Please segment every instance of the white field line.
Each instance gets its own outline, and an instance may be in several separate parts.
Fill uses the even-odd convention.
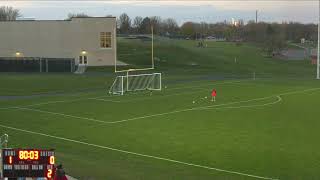
[[[99,145],[76,140],[57,136],[42,133],[13,127],[8,126],[0,124],[0,127],[16,131],[37,135],[59,140],[66,141],[83,145],[90,146],[96,148],[114,151],[126,154],[153,159],[165,161],[177,164],[181,164],[187,166],[195,167],[204,169],[211,170],[232,174],[260,179],[274,180],[278,180],[275,178],[267,177],[254,175],[245,173],[217,168],[212,167],[203,165],[195,164],[177,160],[166,158],[150,155],[123,150],[106,146]]]
[[[117,121],[104,121],[96,119],[83,117],[81,116],[70,115],[68,114],[60,113],[48,111],[36,109],[23,107],[14,107],[9,109],[14,109],[31,111],[49,114],[62,116],[70,118],[74,118],[83,120],[101,123],[106,124],[111,124],[120,123],[128,121],[132,121],[135,120],[148,118],[153,117],[160,116],[177,113],[182,112],[184,112],[194,110],[200,110],[211,109],[218,106],[222,106],[227,105],[240,103],[245,102],[256,101],[266,99],[266,98],[260,98],[252,100],[237,102],[227,103],[223,104],[215,105],[210,108],[210,106],[204,107],[194,108],[177,111],[175,111],[164,113],[157,114],[146,116],[139,117],[128,119]],[[270,104],[265,104],[261,105],[245,106],[233,107],[215,108],[216,109],[239,108],[250,107],[263,106],[272,105]]]
[[[265,97],[247,100],[220,104],[215,105],[198,107],[185,109],[172,111],[168,112],[155,114],[144,116],[143,116],[132,118],[116,121],[109,122],[109,124],[112,123],[119,123],[136,120],[149,118],[153,117],[162,116],[166,115],[179,113],[183,112],[199,110],[212,109],[217,109],[216,107],[236,104],[249,102],[262,100],[267,99],[274,97],[278,97],[279,98],[279,102],[282,100],[280,96],[295,94],[304,93],[306,92],[320,90],[320,88],[313,88],[311,89],[307,89],[298,91],[294,91],[283,93],[278,94]],[[264,106],[271,105],[269,104],[265,105],[262,106]],[[232,108],[236,108],[238,107],[234,107]],[[219,109],[223,109],[221,108],[217,108]],[[249,106],[252,107],[254,106]],[[277,101],[276,103],[278,103]],[[243,105],[242,107],[244,107]],[[226,108],[228,108],[227,106]]]
[[[51,101],[40,103],[32,104],[21,106],[18,107],[32,107],[45,105],[61,103],[65,103],[81,101],[90,100],[94,100],[101,101],[118,103],[123,102],[132,102],[144,100],[152,98],[151,97],[147,98],[137,98],[130,100],[120,101],[112,100],[108,100],[111,98],[116,97],[118,96],[97,96],[99,97],[88,98],[84,98],[68,100],[55,101]],[[176,96],[180,95],[193,94],[201,92],[203,92],[203,90],[199,91],[195,91],[187,93],[179,93],[171,94],[160,96],[152,96],[153,99],[154,97],[159,98],[171,96]],[[0,108],[0,110],[3,110],[15,108],[18,106],[12,106],[10,107],[6,107]],[[102,98],[104,99],[101,99]]]
[[[18,107],[32,107],[46,105],[52,104],[63,103],[67,103],[80,101],[91,100],[98,100],[102,101],[103,100],[102,99],[90,98],[82,98],[78,99],[67,100],[55,101],[51,101],[40,103],[33,104],[20,106],[15,106],[3,108],[0,108],[1,109],[10,109]],[[103,101],[113,102],[120,102],[120,101],[104,100]]]
[[[313,91],[320,90],[320,88],[312,88],[310,89],[300,90],[288,92],[286,92],[278,94],[280,96],[289,95],[293,94],[297,94]]]
[[[194,94],[199,94],[197,93],[207,91],[209,95],[211,90],[212,89],[200,88],[202,87],[206,87],[214,85],[229,84],[237,84],[246,81],[232,81],[234,82],[229,82],[219,83],[204,85],[200,86],[196,86],[183,88],[172,88],[176,90],[179,89],[196,89],[197,91],[188,92],[184,93],[178,92],[179,93],[174,93],[161,96],[153,96],[149,97],[135,98],[128,100],[124,100],[120,101],[121,103],[134,102],[146,100],[151,99],[159,98],[163,98],[173,96],[187,95]],[[99,98],[108,97],[106,96],[102,96]],[[173,89],[168,89],[171,90]],[[249,81],[248,79],[247,81]]]
[[[55,115],[63,116],[66,117],[80,119],[90,121],[102,123],[107,123],[107,122],[91,118],[82,117],[78,116],[71,115],[60,113],[48,111],[41,110],[29,108],[19,107],[13,107],[15,108],[10,108],[12,109],[25,110],[37,112],[50,114]]]
[[[0,110],[6,110],[14,108],[15,107],[3,107],[5,108],[0,108]]]
[[[93,100],[102,101],[106,102],[110,102],[119,103],[123,101],[118,101],[106,99],[94,98],[88,98],[86,99]]]
[[[9,107],[1,108],[0,109],[10,109],[18,107],[32,107],[44,105],[54,104],[61,103],[74,102],[86,100],[89,98],[84,98],[82,99],[75,99],[69,100],[53,101],[49,101],[41,103],[32,104],[20,106],[13,106]]]
[[[234,81],[230,81],[218,83],[214,83],[214,82],[211,84],[202,85],[194,86],[177,87],[175,88],[169,88],[166,90],[173,90],[188,89],[197,88],[201,87],[205,87],[217,85],[230,84],[235,84],[245,82],[252,81],[254,80],[245,79],[244,80]]]
[[[206,106],[191,108],[179,110],[177,110],[169,112],[155,114],[144,116],[137,117],[133,118],[116,121],[108,122],[111,123],[119,123],[136,120],[149,118],[154,117],[162,116],[167,115],[179,113],[191,111],[202,110],[215,109],[220,109],[239,108],[245,108],[262,106],[266,106],[270,105],[275,104],[281,101],[281,98],[276,101],[277,102],[268,103],[260,105],[241,106],[233,107],[228,107],[214,108],[216,107],[236,104],[249,102],[262,100],[269,99],[274,97],[276,96],[268,96],[270,97],[258,98],[249,100],[233,102],[215,105],[210,106]],[[278,97],[277,95],[276,97]]]
[[[258,105],[254,105],[238,106],[225,107],[219,108],[214,108],[215,110],[222,109],[232,109],[245,108],[260,107],[272,105],[276,104],[282,101],[282,98],[280,96],[276,96],[277,98],[277,100],[276,101],[263,104]],[[202,110],[207,109],[214,109],[212,108],[205,108]]]
[[[190,92],[182,93],[175,93],[164,95],[160,96],[162,95],[151,96],[147,97],[135,98],[128,100],[124,100],[120,101],[121,103],[134,102],[142,101],[152,99],[150,100],[154,100],[160,98],[164,98],[174,96],[179,96],[186,95],[197,94],[201,92],[204,92],[204,90],[199,90]],[[208,92],[209,95],[209,91],[206,89]]]
[[[209,93],[210,91],[210,89],[205,89],[200,87],[205,87],[217,85],[230,84],[237,84],[243,82],[252,81],[254,80],[242,80],[240,81],[235,81],[225,82],[217,83],[213,82],[212,84],[201,85],[197,86],[190,86],[180,87],[164,89],[166,91],[176,90],[185,89],[183,90],[190,89],[199,89],[208,90]],[[115,96],[103,95],[105,96],[94,97],[96,98],[113,97]],[[177,94],[173,94],[176,95],[181,94],[179,93],[175,93]],[[172,94],[168,94],[170,95],[166,95],[168,96],[172,96]],[[165,97],[163,96],[162,96],[160,97]]]
[[[200,88],[199,87],[201,86],[190,86],[192,87],[178,88],[171,88],[174,89],[193,89],[191,88],[204,89],[200,91],[196,91],[185,93],[177,93],[160,96],[156,96],[141,98],[137,98],[130,100],[120,101],[110,100],[106,100],[106,98],[111,99],[109,98],[119,97],[117,96],[109,96],[111,95],[105,96],[107,95],[90,98],[83,98],[70,100],[52,101],[45,102],[41,103],[32,104],[18,107],[33,107],[38,106],[51,104],[64,103],[88,100],[98,100],[108,102],[113,102],[113,101],[117,103],[124,102],[131,102],[140,101],[148,99],[160,98],[172,96],[184,95],[191,94],[195,94],[201,92],[208,89]],[[202,85],[201,87],[205,87],[213,85],[228,84],[235,84],[247,81],[250,81],[248,80],[245,80],[241,81],[237,81],[218,83],[211,84],[206,85]],[[16,107],[18,106],[11,106],[13,107],[8,107],[0,108],[0,110],[4,110],[11,109]],[[210,91],[209,89],[208,92]]]
[[[229,103],[221,104],[212,106],[208,106],[195,108],[186,109],[178,111],[175,111],[164,113],[155,114],[147,116],[144,116],[133,118],[123,120],[115,121],[105,121],[91,118],[87,118],[85,117],[72,115],[61,113],[54,112],[36,109],[29,108],[23,107],[15,107],[10,109],[13,109],[24,110],[37,112],[50,114],[54,115],[65,116],[63,117],[74,118],[89,121],[101,123],[106,124],[112,124],[119,123],[141,119],[166,115],[183,112],[195,110],[199,110],[212,109],[215,107],[233,104],[243,103],[244,102],[257,101],[272,98],[270,97],[266,98],[262,98],[254,99],[246,101],[242,101]],[[268,103],[266,104],[260,105],[244,106],[232,107],[214,108],[216,109],[220,109],[239,108],[251,107],[264,106],[270,105],[276,103]]]
[[[70,100],[56,101],[50,101],[42,103],[33,104],[22,106],[23,107],[31,107],[45,105],[52,104],[61,103],[72,102],[81,101],[85,99],[72,99],[74,100]]]
[[[124,122],[137,120],[167,115],[185,112],[198,110],[219,109],[226,109],[245,108],[261,106],[265,106],[272,105],[272,102],[271,104],[269,103],[260,105],[242,106],[233,107],[215,108],[216,107],[217,107],[236,104],[262,100],[269,99],[275,97],[279,97],[279,102],[281,101],[281,97],[280,96],[292,94],[296,94],[303,93],[311,91],[319,90],[320,88],[311,88],[313,89],[308,89],[299,91],[295,91],[283,93],[276,95],[267,96],[267,97],[258,98],[247,100],[232,102],[220,104],[208,106],[204,106],[185,109],[170,111],[171,112],[160,113],[144,116],[137,117],[126,119],[115,121],[104,121],[96,119],[77,116],[54,112],[35,109],[19,107],[13,107],[14,109],[25,110],[33,111],[38,112],[56,115],[58,115],[71,118],[75,118],[90,121],[106,124],[111,124],[122,123]]]

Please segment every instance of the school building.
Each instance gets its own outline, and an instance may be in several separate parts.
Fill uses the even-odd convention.
[[[74,59],[75,64],[85,64],[89,66],[109,66],[114,65],[116,54],[116,17],[88,17],[86,18],[73,18],[70,20],[28,20],[6,21],[0,22],[0,58],[8,58],[13,60],[26,59],[52,58],[57,59]]]

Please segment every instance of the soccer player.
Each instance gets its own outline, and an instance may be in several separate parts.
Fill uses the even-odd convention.
[[[214,102],[216,101],[215,96],[216,98],[217,93],[216,89],[213,89],[211,93],[211,97],[212,97],[211,101]]]

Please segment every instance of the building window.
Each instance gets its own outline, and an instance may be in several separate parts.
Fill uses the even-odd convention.
[[[100,32],[100,47],[103,48],[111,48],[111,32]]]
[[[84,64],[87,64],[87,56],[83,56],[84,60]]]
[[[79,56],[79,64],[82,64],[82,56]]]

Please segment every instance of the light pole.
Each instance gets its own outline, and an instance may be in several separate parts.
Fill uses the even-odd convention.
[[[318,18],[318,43],[317,58],[317,79],[320,79],[320,71],[319,73],[320,69],[319,70],[320,66],[320,56],[319,58],[320,54],[320,0],[319,0],[318,5],[319,5],[318,12],[319,13],[318,16],[319,20]]]

